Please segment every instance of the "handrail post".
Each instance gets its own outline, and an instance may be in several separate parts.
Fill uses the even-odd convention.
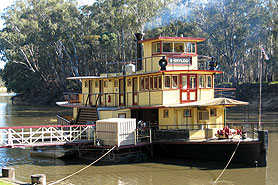
[[[135,129],[134,132],[134,142],[136,146],[137,144],[137,135],[136,137],[137,133],[136,135],[137,130],[136,132],[137,129]]]
[[[150,143],[152,143],[152,133],[151,129],[149,129],[150,137]]]
[[[96,130],[94,130],[94,139],[93,137],[94,141],[94,146],[96,146]]]

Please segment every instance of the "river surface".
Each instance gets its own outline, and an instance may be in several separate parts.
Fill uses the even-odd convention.
[[[213,183],[225,167],[226,163],[210,162],[192,162],[190,163],[177,160],[171,161],[164,161],[163,164],[153,162],[132,164],[116,165],[100,165],[92,166],[60,184],[83,185],[97,184],[102,185],[122,185],[129,184],[143,185],[147,184],[154,185],[183,185],[208,185]],[[22,149],[18,148],[12,149],[2,149],[0,151],[0,162],[2,167],[14,167],[16,170],[16,179],[26,182],[30,182],[30,175],[44,173],[47,177],[47,183],[55,181],[73,173],[91,163],[93,161],[85,161],[80,159],[74,158],[62,160],[58,160],[38,158],[31,158],[28,149]],[[269,135],[268,166],[259,168],[241,167],[228,168],[220,179],[217,184],[229,185],[233,185],[237,184],[242,185],[270,185],[278,184],[278,134],[277,130],[278,126],[272,126]],[[71,114],[66,108],[60,108],[56,106],[34,106],[12,105],[6,96],[0,96],[0,127],[9,126],[35,125],[50,124],[56,124],[56,114],[60,112],[63,114]],[[262,120],[276,122],[278,119],[278,112],[265,112]],[[238,120],[242,118],[238,113],[232,113],[229,119],[234,118]],[[257,116],[255,112],[251,117]]]

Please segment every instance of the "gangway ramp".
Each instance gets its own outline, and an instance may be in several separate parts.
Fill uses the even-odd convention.
[[[28,147],[40,146],[59,145],[63,145],[67,143],[80,143],[93,142],[94,132],[94,125],[47,125],[43,126],[29,126],[7,127],[0,127],[0,148]]]

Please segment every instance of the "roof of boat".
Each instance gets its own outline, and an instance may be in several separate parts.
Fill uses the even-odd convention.
[[[153,74],[162,73],[180,72],[188,72],[190,73],[199,72],[214,73],[219,74],[223,73],[222,71],[204,70],[172,70],[169,70],[165,71],[155,71],[149,72],[137,73],[133,73],[125,75],[123,75],[119,73],[111,73],[115,75],[109,75],[110,73],[104,74],[106,75],[98,76],[82,76],[68,77],[67,80],[80,80],[85,79],[83,80],[90,79],[95,79],[112,78],[127,77],[131,76],[144,75],[149,75]]]
[[[244,101],[236,100],[228,98],[213,98],[213,99],[197,101],[182,104],[168,105],[164,106],[167,107],[198,107],[213,106],[217,106],[221,105],[228,106],[245,105],[247,105],[250,103]]]
[[[142,43],[147,42],[164,41],[181,41],[196,42],[200,42],[205,41],[205,38],[201,38],[185,37],[157,37],[153,38],[151,38],[144,40],[138,42]]]

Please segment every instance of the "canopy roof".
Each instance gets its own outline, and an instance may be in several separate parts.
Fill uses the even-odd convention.
[[[214,98],[214,99],[198,101],[183,104],[173,105],[165,106],[168,107],[200,107],[213,106],[217,106],[221,105],[228,106],[245,105],[248,105],[248,102],[241,101],[228,98]]]

